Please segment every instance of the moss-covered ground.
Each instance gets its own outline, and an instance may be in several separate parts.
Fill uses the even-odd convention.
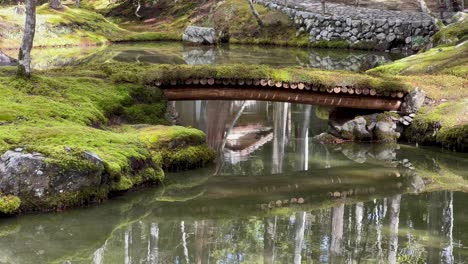
[[[29,152],[39,152],[49,157],[48,161],[65,165],[86,164],[82,156],[83,151],[93,151],[104,160],[106,173],[110,178],[110,186],[104,186],[99,191],[101,196],[105,197],[107,192],[127,190],[137,185],[149,182],[159,182],[164,178],[163,168],[172,170],[190,168],[204,165],[212,160],[214,154],[205,144],[203,133],[195,129],[160,125],[167,123],[163,117],[166,104],[159,89],[146,87],[138,83],[114,83],[101,74],[83,71],[75,76],[55,72],[51,75],[47,73],[33,76],[30,81],[14,77],[15,68],[0,68],[0,135],[0,153],[20,147]],[[73,204],[78,203],[77,197],[62,197],[67,201],[51,201],[50,207],[66,207],[68,201]],[[3,209],[6,200],[2,200],[1,212],[6,212],[12,207],[7,203]],[[131,125],[144,123],[146,125]],[[84,200],[88,197],[78,197]]]
[[[230,37],[229,43],[286,45],[295,46],[307,46],[309,42],[307,33],[296,36],[296,28],[292,21],[283,13],[270,10],[261,5],[254,4],[264,24],[260,27],[252,14],[247,1],[243,0],[210,1],[188,0],[186,1],[159,1],[153,5],[142,8],[140,14],[143,18],[137,19],[134,13],[134,8],[127,5],[103,7],[102,1],[91,1],[90,5],[96,10],[118,19],[120,25],[129,30],[137,32],[157,32],[181,39],[183,31],[188,25],[206,26],[215,28],[218,34],[225,33]],[[150,33],[142,33],[137,38],[152,38]]]
[[[412,125],[405,132],[405,137],[411,142],[416,142],[424,144],[434,144],[441,145],[452,150],[467,151],[468,147],[468,46],[467,35],[468,17],[443,28],[435,35],[433,40],[435,47],[429,50],[387,65],[381,66],[371,70],[367,73],[379,76],[399,75],[414,87],[422,88],[433,102],[425,106],[418,112]]]
[[[260,5],[256,5],[264,23],[263,27],[257,24],[249,8],[247,1],[239,0],[230,0],[219,3],[215,1],[207,1],[205,4],[197,0],[188,1],[161,1],[151,6],[141,8],[143,19],[138,19],[134,14],[134,7],[123,4],[111,4],[107,1],[82,1],[83,8],[68,7],[64,6],[63,10],[52,10],[45,4],[37,8],[37,30],[33,46],[39,47],[100,45],[110,42],[172,40],[180,41],[185,27],[189,25],[194,25],[215,27],[218,32],[228,33],[231,43],[267,44],[301,46],[308,46],[308,36],[304,34],[297,36],[294,24],[283,13],[271,11]],[[22,30],[24,22],[24,15],[18,15],[15,10],[15,6],[0,6],[0,49],[18,49],[22,36]],[[145,17],[156,18],[155,23],[143,23]],[[108,15],[105,18],[101,13]]]

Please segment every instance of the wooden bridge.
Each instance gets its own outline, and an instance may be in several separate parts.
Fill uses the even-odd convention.
[[[184,81],[172,81],[168,83],[156,82],[155,85],[161,88],[168,100],[254,100],[286,102],[351,108],[382,110],[388,111],[395,110],[399,110],[406,92],[402,91],[384,92],[380,92],[371,88],[346,86],[324,87],[306,83],[281,82],[265,79],[219,79],[209,78],[193,79],[191,78]]]

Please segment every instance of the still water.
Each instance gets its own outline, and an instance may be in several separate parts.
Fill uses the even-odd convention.
[[[468,156],[464,154],[446,153],[441,150],[402,145],[366,145],[348,144],[328,146],[314,142],[312,137],[326,129],[326,110],[312,106],[250,101],[189,101],[172,103],[179,114],[179,122],[199,128],[207,133],[209,144],[219,152],[217,163],[203,169],[168,174],[168,181],[163,186],[138,190],[112,199],[101,205],[54,214],[30,215],[0,220],[0,263],[466,263],[468,259],[468,193]]]
[[[385,53],[362,51],[310,49],[304,48],[292,48],[265,46],[232,45],[213,47],[207,47],[185,46],[179,42],[150,42],[146,43],[120,44],[98,47],[78,47],[43,49],[32,49],[32,67],[41,70],[93,63],[116,62],[137,62],[155,64],[226,64],[230,63],[261,64],[284,67],[292,66],[327,69],[331,70],[335,69],[339,70],[362,71],[390,62],[401,57],[400,55]],[[6,51],[10,56],[17,57],[16,51]]]

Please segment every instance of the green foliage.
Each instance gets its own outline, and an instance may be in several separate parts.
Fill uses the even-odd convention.
[[[21,204],[21,202],[20,198],[12,195],[8,195],[6,196],[0,196],[0,213],[5,214],[12,214],[18,211],[19,208]]]

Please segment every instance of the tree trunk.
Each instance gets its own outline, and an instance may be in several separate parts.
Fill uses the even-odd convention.
[[[430,11],[425,0],[419,0],[421,12],[428,13],[429,15]]]
[[[36,19],[36,4],[35,0],[26,0],[26,15],[24,33],[18,57],[18,67],[17,74],[20,76],[24,76],[29,78],[31,74],[31,50],[33,45],[33,41],[35,33]]]
[[[325,0],[321,0],[322,11],[323,15],[326,11],[326,1]]]
[[[75,3],[76,1],[76,7],[79,8],[80,8],[80,0],[76,0]]]
[[[257,21],[257,23],[261,26],[263,26],[263,22],[260,17],[259,13],[257,12],[255,8],[252,0],[248,0],[249,5],[252,12],[254,16]]]
[[[355,4],[358,8],[360,4],[360,0],[355,0]]]
[[[137,0],[135,13],[134,13],[137,18],[141,18],[141,15],[140,17],[139,12],[141,8],[141,4],[140,0]]]
[[[56,9],[54,10],[59,10],[63,9],[63,7],[60,0],[49,0],[49,8]]]

